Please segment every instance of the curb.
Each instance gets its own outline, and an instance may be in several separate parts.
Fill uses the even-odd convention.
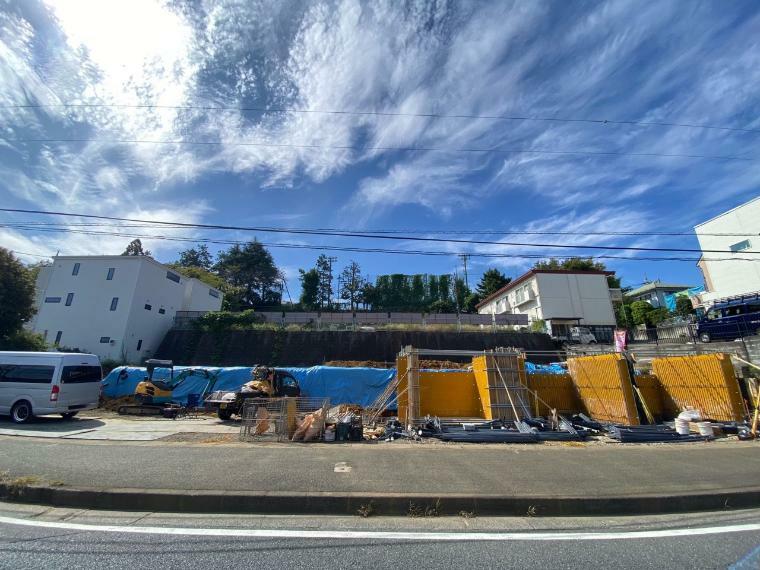
[[[439,495],[364,493],[327,493],[245,492],[78,488],[56,487],[40,485],[17,486],[0,483],[0,499],[15,502],[85,509],[187,513],[206,513],[304,515],[356,515],[359,509],[372,505],[372,514],[383,516],[436,516],[457,515],[462,512],[473,513],[478,516],[597,516],[665,514],[760,507],[760,487],[718,493],[710,492],[679,495],[655,495],[608,497],[527,497],[495,495]]]

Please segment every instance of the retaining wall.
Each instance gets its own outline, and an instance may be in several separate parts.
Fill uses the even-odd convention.
[[[271,364],[281,366],[310,366],[336,360],[371,361],[395,363],[396,356],[402,347],[408,345],[421,348],[436,349],[484,350],[500,347],[515,347],[530,351],[556,351],[555,342],[547,334],[509,332],[493,332],[385,331],[366,332],[350,331],[296,331],[264,330],[230,331],[217,333],[182,330],[170,330],[153,357],[173,360],[177,365],[248,366],[256,364]],[[547,362],[560,359],[556,355],[528,355],[532,362]]]

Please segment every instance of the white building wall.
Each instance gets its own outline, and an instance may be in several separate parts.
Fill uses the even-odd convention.
[[[221,292],[196,279],[192,278],[187,280],[182,310],[203,311],[217,311],[221,309],[222,300],[223,296]],[[215,297],[212,293],[216,293]]]
[[[527,314],[530,320],[582,319],[581,324],[606,325],[615,325],[615,317],[606,276],[601,274],[565,273],[537,273],[528,279],[503,293],[478,309],[479,314],[500,314],[504,313]],[[519,303],[518,298],[524,299]]]
[[[730,254],[703,253],[707,260],[702,263],[708,271],[712,289],[701,297],[705,301],[725,297],[760,291],[760,263],[744,261],[708,261],[712,257],[755,257],[760,250],[760,197],[716,217],[695,227],[701,250],[730,250],[732,246],[748,239],[750,248]],[[721,233],[746,234],[751,237],[703,235],[709,233]]]
[[[35,332],[47,333],[46,339],[52,346],[58,331],[62,331],[60,345],[94,353],[102,358],[125,359],[132,364],[154,354],[165,334],[171,328],[176,310],[220,310],[222,299],[208,296],[208,286],[183,276],[150,258],[125,256],[58,257],[47,275],[38,276],[39,296],[38,312],[30,325]],[[61,297],[60,303],[44,303],[45,297]],[[74,294],[71,306],[64,305],[69,292]],[[71,275],[75,262],[80,264],[78,275]],[[110,310],[112,298],[118,298],[115,312]],[[113,280],[107,280],[109,267],[114,269]],[[167,272],[179,277],[179,282],[167,278]],[[212,302],[200,297],[204,287],[206,295]],[[109,342],[100,342],[103,337],[109,337]],[[187,293],[191,286],[195,294]]]
[[[615,319],[606,276],[598,274],[570,274],[538,273],[536,276],[541,310],[541,318],[545,320],[568,319],[578,318],[582,319],[581,324],[606,325],[615,325]]]
[[[40,296],[41,302],[32,326],[34,331],[46,335],[46,339],[51,345],[55,342],[58,330],[62,332],[59,345],[78,349],[96,354],[102,358],[120,358],[120,342],[100,343],[102,337],[120,340],[127,324],[131,299],[138,277],[140,262],[127,259],[109,258],[83,258],[57,257],[52,265],[44,292]],[[44,300],[60,296],[60,303],[49,303]],[[113,297],[118,299],[115,312],[110,310]],[[109,267],[114,269],[113,280],[107,280]],[[78,275],[72,274],[75,263],[80,263]],[[73,293],[71,306],[66,306],[67,295]]]

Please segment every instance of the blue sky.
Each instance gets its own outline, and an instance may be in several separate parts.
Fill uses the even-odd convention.
[[[371,1],[107,2],[0,0],[0,201],[4,206],[186,222],[288,227],[442,231],[689,231],[696,224],[758,195],[760,172],[756,161],[665,157],[381,150],[376,147],[489,148],[754,157],[760,133],[720,129],[418,116],[431,114],[627,120],[760,129],[760,4],[754,1],[711,2]],[[35,255],[120,253],[130,238],[22,230],[0,226],[0,243],[34,262]],[[451,252],[573,254],[572,250],[491,245],[395,243],[349,238],[257,234],[260,242],[447,250]],[[458,258],[338,253],[338,267],[356,258],[366,274],[462,271]],[[697,248],[695,237],[482,235],[464,233],[455,237],[527,242]],[[699,284],[702,278],[692,262],[608,261],[631,286],[648,278]],[[272,248],[294,298],[298,291],[298,267],[311,267],[319,251]],[[519,276],[533,261],[516,258],[470,259],[471,282],[490,265]],[[254,237],[248,233],[130,228],[133,233],[238,239]],[[172,261],[184,244],[147,238],[143,240],[159,261]],[[33,221],[82,222],[0,212],[0,224]],[[213,140],[214,145],[130,144],[123,140]],[[175,107],[287,108],[287,112],[243,112]],[[298,112],[294,110],[402,113],[391,115]],[[18,142],[29,139],[88,139],[84,142]],[[106,105],[63,109],[61,103]],[[12,107],[25,104],[52,105],[34,109]]]

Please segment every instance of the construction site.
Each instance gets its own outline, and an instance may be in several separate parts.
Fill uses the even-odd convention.
[[[117,367],[103,381],[103,408],[95,411],[169,422],[198,420],[198,433],[210,425],[223,427],[228,441],[267,443],[312,443],[333,444],[342,442],[440,444],[453,443],[516,444],[565,442],[569,445],[638,443],[684,443],[754,439],[758,433],[759,367],[739,355],[723,352],[696,354],[681,350],[670,355],[623,352],[533,352],[507,347],[481,351],[429,349],[406,346],[398,353],[395,367],[378,367],[371,362],[333,363],[328,366],[298,367],[182,367],[170,361],[148,360],[147,368]]]

